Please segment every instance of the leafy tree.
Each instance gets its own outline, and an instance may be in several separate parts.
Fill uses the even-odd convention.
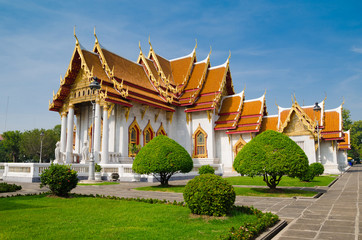
[[[351,138],[351,150],[349,150],[349,156],[355,159],[358,158],[360,158],[362,154],[362,120],[358,120],[360,121],[356,121],[352,124],[350,132]]]
[[[0,162],[6,162],[8,161],[8,157],[5,149],[3,145],[3,141],[0,141]]]
[[[350,112],[351,111],[345,108],[343,108],[342,113],[343,125],[343,129],[344,131],[348,131],[351,127],[353,123],[353,121],[351,119]]]
[[[308,159],[303,150],[292,140],[283,134],[272,130],[268,130],[255,137],[240,150],[236,157],[233,165],[235,170],[242,175],[247,175],[252,177],[258,175],[262,175],[265,182],[270,189],[275,189],[279,183],[283,175],[287,175],[291,177],[300,177],[307,173],[309,164],[308,163]]]
[[[9,160],[14,162],[18,161],[20,153],[20,146],[21,136],[21,132],[17,131],[7,131],[2,134],[4,140],[1,143],[6,156],[8,161]]]
[[[59,138],[56,128],[47,130],[41,129],[34,129],[30,131],[25,131],[22,135],[20,147],[22,155],[25,155],[27,159],[32,159],[39,162],[40,155],[41,139],[40,135],[43,130],[44,133],[42,147],[42,160],[48,162],[52,159],[54,159],[54,155],[55,145]]]
[[[160,182],[162,186],[168,186],[168,181],[172,175],[179,172],[184,173],[190,172],[193,167],[193,162],[190,156],[186,150],[179,144],[175,141],[163,135],[160,135],[154,138],[141,149],[136,156],[132,167],[133,171],[140,174],[152,174]]]

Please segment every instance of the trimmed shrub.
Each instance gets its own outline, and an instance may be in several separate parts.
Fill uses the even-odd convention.
[[[310,182],[314,179],[315,175],[312,168],[311,169],[310,165],[307,171],[304,175],[299,177],[300,180],[306,182]]]
[[[95,166],[95,172],[101,172],[102,168],[99,164],[96,163]]]
[[[136,156],[132,167],[133,171],[140,174],[151,174],[164,186],[168,186],[168,181],[172,175],[179,172],[184,173],[190,172],[193,167],[193,163],[192,159],[187,151],[179,144],[175,141],[163,135],[160,135],[154,138],[141,149]]]
[[[324,166],[320,163],[312,163],[309,167],[311,168],[315,176],[319,176],[323,174],[324,172]]]
[[[319,175],[323,174],[324,170],[324,168],[322,164],[320,163],[314,163],[310,165],[309,164],[308,170],[304,175],[299,177],[300,180],[303,181],[309,182],[313,180],[315,176],[319,176]]]
[[[219,176],[214,174],[202,174],[189,181],[185,187],[183,195],[185,201],[187,205],[190,209],[192,213],[200,215],[220,216],[224,216],[230,212],[235,201],[235,197],[236,195],[233,186]]]
[[[72,189],[76,187],[78,182],[77,172],[73,170],[70,169],[70,166],[55,164],[51,164],[49,168],[43,171],[41,175],[40,174],[41,180],[40,188],[41,186],[41,188],[45,186],[49,187],[50,190],[54,195],[66,197]]]
[[[283,175],[287,175],[291,177],[303,177],[308,170],[308,158],[302,149],[292,140],[287,136],[281,133],[272,130],[268,130],[258,135],[249,142],[240,150],[235,159],[233,166],[236,171],[242,175],[252,176],[262,175],[267,185],[270,189],[275,189],[279,183]]]
[[[209,174],[214,174],[215,172],[214,168],[209,165],[204,165],[200,167],[198,172],[201,176],[201,174],[206,174],[211,173]]]
[[[14,184],[9,184],[5,182],[1,182],[3,183],[0,183],[0,193],[5,192],[14,192],[18,190],[21,190],[22,188],[21,186]]]

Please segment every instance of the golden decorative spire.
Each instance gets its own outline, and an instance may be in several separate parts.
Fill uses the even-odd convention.
[[[94,26],[94,30],[95,42],[97,45],[99,43],[96,33],[96,26]]]
[[[344,105],[345,101],[344,95],[343,97],[343,101],[341,105],[342,107]]]
[[[150,39],[150,35],[148,39],[148,40],[150,47],[150,51],[154,50],[153,49]]]
[[[278,108],[279,110],[279,104],[278,106],[277,102],[275,97],[275,104]]]
[[[78,46],[79,45],[79,41],[76,35],[76,30],[75,32],[76,26],[74,26],[74,36],[76,39],[76,45]]]
[[[195,37],[195,45],[194,50],[196,50],[197,46],[197,39]]]

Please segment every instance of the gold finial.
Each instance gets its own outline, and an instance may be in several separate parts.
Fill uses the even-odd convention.
[[[154,50],[153,49],[150,39],[150,34],[148,40],[150,46],[150,50]]]
[[[265,87],[264,97],[266,94],[266,89]]]
[[[198,48],[197,47],[197,39],[195,37],[195,45],[194,49]]]
[[[76,45],[79,45],[79,41],[76,35],[76,30],[75,32],[76,26],[75,24],[74,29],[74,36],[76,39]]]
[[[295,102],[297,102],[296,97],[294,92],[294,98]]]
[[[96,26],[94,26],[94,31],[95,41],[96,45],[98,43],[98,39],[96,33]]]
[[[326,100],[327,98],[327,93],[325,91],[325,97],[322,102]]]
[[[293,95],[292,93],[291,98],[293,104],[294,104]]]
[[[231,56],[231,51],[229,49],[229,55],[227,60],[229,61],[229,60]]]
[[[209,57],[211,55],[212,49],[211,45],[210,44],[210,48]]]
[[[343,101],[341,105],[342,107],[344,105],[345,101],[344,95],[343,97]]]
[[[244,88],[243,90],[244,92],[246,88],[246,84],[244,84]]]
[[[276,98],[275,99],[275,104],[279,109],[279,106],[278,106]]]

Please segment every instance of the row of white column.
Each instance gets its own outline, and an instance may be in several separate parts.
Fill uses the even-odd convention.
[[[108,114],[108,105],[105,104],[103,107],[103,134],[102,143],[101,162],[99,158],[101,144],[101,107],[98,101],[95,104],[94,132],[93,130],[92,133],[94,135],[93,142],[94,153],[95,157],[95,162],[98,163],[104,164],[108,163],[109,155],[109,137]],[[65,158],[65,163],[69,163],[73,162],[73,137],[74,115],[74,105],[69,105],[68,112],[63,112],[61,116],[61,128],[60,151],[64,154]],[[76,137],[80,137],[77,133]],[[88,142],[92,142],[89,138]]]

